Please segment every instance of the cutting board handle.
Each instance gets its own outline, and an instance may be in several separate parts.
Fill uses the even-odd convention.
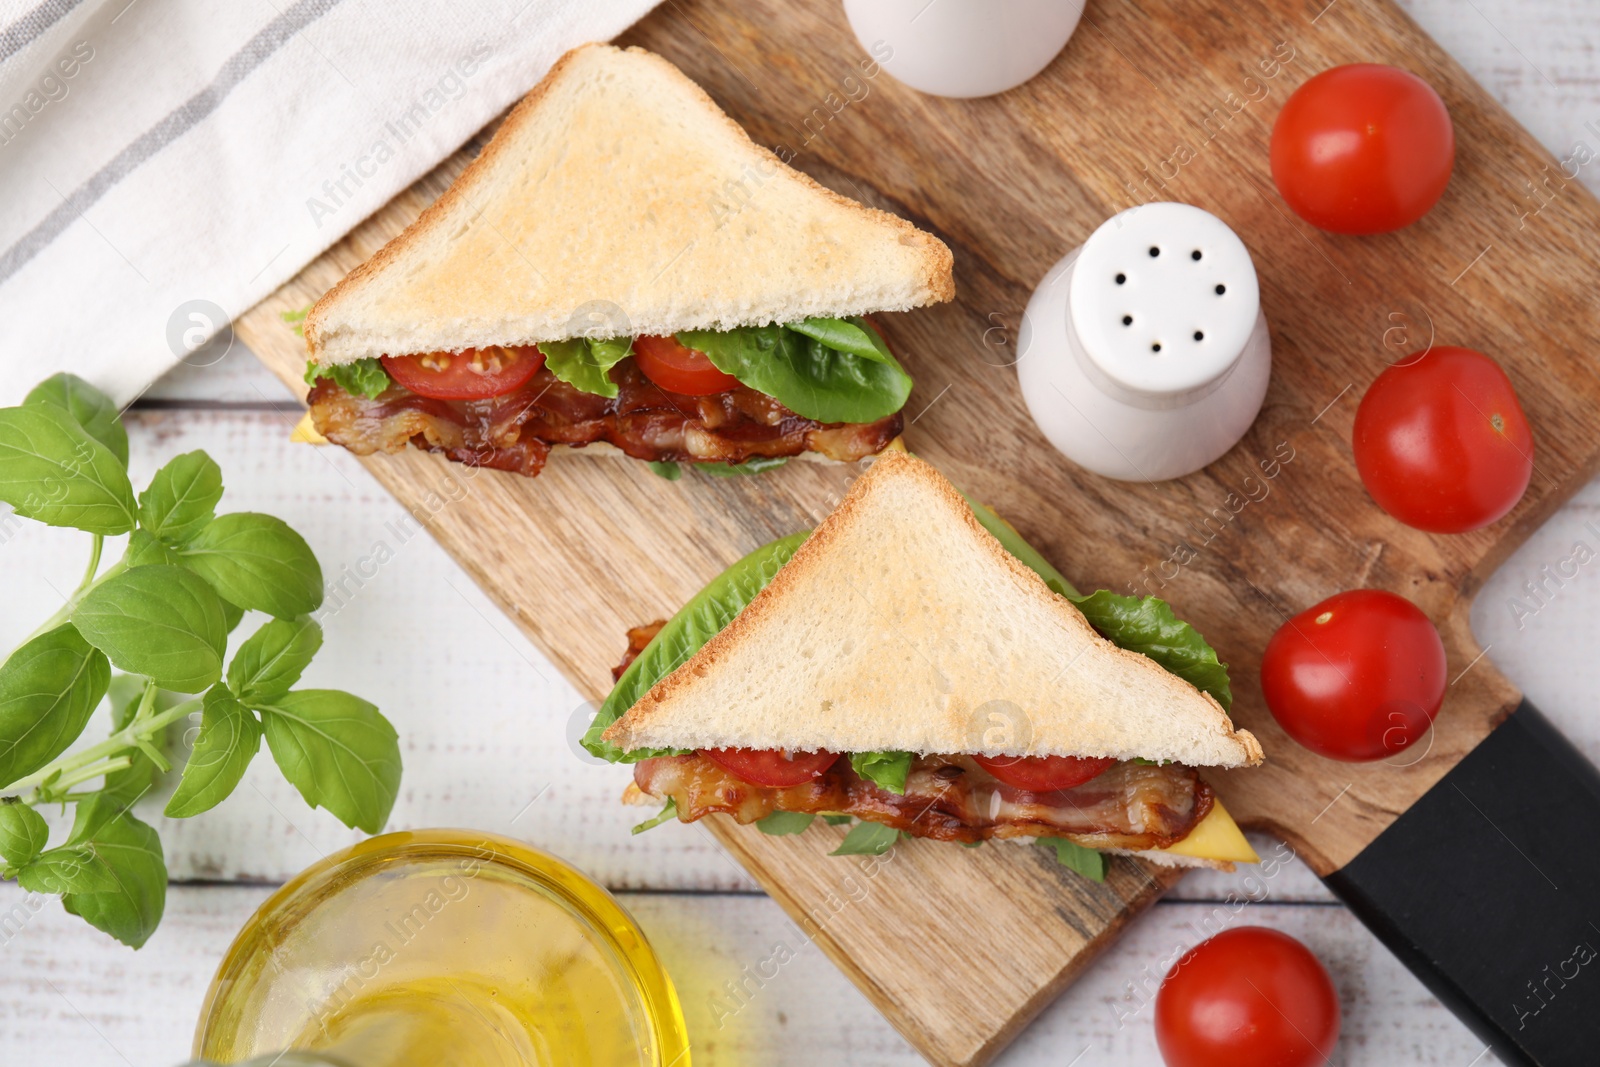
[[[1529,702],[1520,707],[1351,861],[1324,880],[1398,957],[1508,1065],[1542,1067],[1595,1062],[1600,1050],[1600,772]]]

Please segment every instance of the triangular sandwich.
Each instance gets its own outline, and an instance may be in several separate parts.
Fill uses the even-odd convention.
[[[952,299],[951,253],[940,241],[897,217],[863,206],[825,189],[750,138],[671,63],[646,51],[592,43],[569,52],[510,114],[476,160],[413,224],[321,298],[304,318],[313,423],[324,436],[362,454],[416,444],[464,462],[536,475],[553,447],[600,447],[661,464],[691,463],[752,472],[800,455],[849,461],[878,452],[897,436],[911,380],[867,316]]]
[[[1252,734],[1234,728],[1221,701],[1230,699],[1225,667],[1209,646],[1162,602],[1101,592],[1080,598],[1060,574],[990,511],[972,504],[932,466],[901,451],[881,455],[816,531],[767,545],[729,570],[658,631],[636,632],[626,667],[585,741],[598,755],[637,763],[636,784],[687,820],[717,811],[791,830],[816,814],[861,819],[853,835],[891,845],[899,833],[970,843],[996,838],[1045,839],[1077,865],[1094,867],[1085,850],[1132,851],[1162,862],[1221,865],[1254,855],[1195,768],[1254,766],[1263,754]]]

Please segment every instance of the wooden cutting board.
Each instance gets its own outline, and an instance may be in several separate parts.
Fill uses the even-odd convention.
[[[796,151],[795,165],[842,193],[901,214],[941,236],[956,254],[957,303],[884,320],[918,385],[908,407],[907,443],[974,495],[993,504],[1080,587],[1160,593],[1201,630],[1232,666],[1236,720],[1262,739],[1267,766],[1212,778],[1242,824],[1284,836],[1322,875],[1341,868],[1517,705],[1518,694],[1477,648],[1469,628],[1470,600],[1496,565],[1600,466],[1600,395],[1596,202],[1427,36],[1385,0],[1094,0],[1065,52],[1029,85],[996,98],[965,102],[920,96],[881,73],[871,78],[837,4],[670,0],[623,38],[673,59],[760,142]],[[1274,380],[1256,426],[1232,452],[1197,475],[1158,485],[1117,484],[1078,470],[1047,445],[1024,412],[1015,378],[1015,328],[1036,280],[1113,212],[1154,198],[1194,202],[1226,219],[1253,251],[1274,343]],[[1175,876],[1119,859],[1103,887],[1075,878],[1035,849],[905,844],[883,859],[827,859],[838,830],[777,839],[715,820],[718,837],[930,1062],[963,1066],[988,1060]],[[661,481],[639,464],[595,457],[561,457],[537,480],[463,470],[417,452],[365,461],[584,693],[601,697],[630,625],[667,615],[744,552],[824,516],[855,471],[800,463],[755,479]],[[1485,531],[1447,538],[1409,530],[1385,516],[1361,490],[1348,445],[1357,399],[1379,370],[1431,342],[1476,346],[1500,359],[1515,382],[1537,437],[1536,472],[1526,498],[1508,518]],[[1270,124],[1289,93],[1313,73],[1349,61],[1390,62],[1418,72],[1441,92],[1457,124],[1457,169],[1443,201],[1422,222],[1394,235],[1356,239],[1320,234],[1287,213],[1267,170]],[[1286,614],[1356,585],[1389,588],[1414,600],[1439,623],[1454,680],[1433,735],[1390,763],[1360,766],[1325,761],[1292,744],[1267,715],[1258,683],[1259,651]],[[400,230],[457,175],[481,138],[390,204],[236,324],[239,336],[287,381],[298,384],[305,354],[278,314],[303,308]]]

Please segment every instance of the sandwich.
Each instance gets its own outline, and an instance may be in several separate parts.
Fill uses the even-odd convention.
[[[766,545],[733,565],[668,621],[630,632],[629,652],[582,743],[598,757],[635,766],[629,798],[665,804],[651,824],[723,814],[771,833],[808,832],[815,820],[852,824],[839,847],[843,854],[886,851],[905,835],[970,845],[1007,840],[1047,845],[1061,862],[1090,877],[1103,877],[1106,853],[1127,853],[1166,865],[1226,867],[1257,858],[1198,769],[1255,766],[1264,758],[1256,738],[1230,722],[1227,668],[1201,636],[1162,601],[1099,591],[1083,596],[994,512],[969,500],[932,466],[898,449],[880,455],[819,527]]]
[[[912,383],[874,316],[952,299],[952,256],[944,244],[904,220],[836,195],[787,165],[788,159],[758,146],[673,64],[642,49],[589,44],[570,51],[512,111],[475,160],[417,220],[317,301],[303,319],[311,420],[320,435],[361,455],[416,446],[464,463],[536,476],[554,448],[610,451],[648,462],[664,477],[677,477],[682,463],[720,474],[755,472],[797,456],[851,462],[879,452],[898,436]]]

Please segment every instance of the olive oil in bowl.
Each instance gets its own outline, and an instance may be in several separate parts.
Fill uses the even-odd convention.
[[[634,921],[604,889],[555,858],[505,838],[473,831],[436,830],[383,835],[336,854],[313,866],[272,896],[240,931],[213,980],[196,1034],[194,1055],[224,1065],[287,1049],[313,1050],[352,1067],[453,1067],[533,1067],[547,1064],[688,1067],[688,1044],[676,993]]]

